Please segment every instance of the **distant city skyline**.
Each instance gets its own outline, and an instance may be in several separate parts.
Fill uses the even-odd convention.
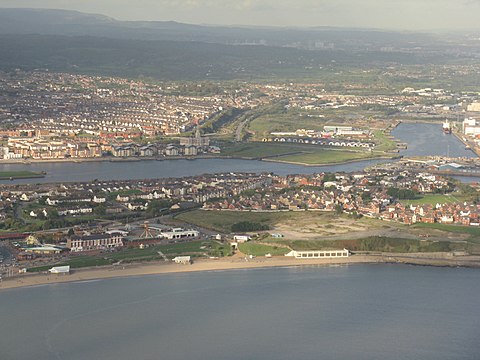
[[[354,27],[405,30],[480,30],[478,15],[480,11],[480,0],[462,0],[458,1],[442,0],[302,0],[291,1],[287,0],[138,0],[133,2],[129,0],[0,0],[0,7],[19,8],[37,8],[62,9],[101,14],[122,20],[175,21],[196,24],[229,25],[305,27],[321,26]]]

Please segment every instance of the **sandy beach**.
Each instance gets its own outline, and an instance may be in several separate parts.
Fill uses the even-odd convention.
[[[354,264],[395,263],[428,266],[463,267],[480,267],[480,256],[472,256],[452,257],[442,253],[430,254],[393,254],[371,255],[354,255],[347,258],[329,259],[317,259],[301,260],[288,257],[258,258],[251,259],[239,258],[230,258],[197,260],[192,264],[186,265],[167,262],[143,263],[80,269],[73,269],[69,275],[59,275],[46,273],[30,274],[19,274],[13,277],[3,279],[0,283],[0,289],[6,289],[56,283],[80,281],[115,278],[120,277],[205,271],[218,271],[242,269],[300,266],[322,266]]]

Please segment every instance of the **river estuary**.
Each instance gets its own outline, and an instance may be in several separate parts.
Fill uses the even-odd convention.
[[[2,183],[31,183],[64,182],[121,179],[126,180],[130,179],[179,177],[200,175],[206,173],[237,172],[272,172],[279,175],[302,173],[307,174],[323,172],[343,172],[358,171],[386,160],[370,160],[338,165],[318,166],[307,166],[252,160],[230,159],[197,159],[193,160],[168,160],[160,161],[150,160],[144,161],[112,162],[107,161],[70,163],[59,163],[6,164],[0,165],[0,171],[18,171],[22,170],[37,171],[44,171],[48,174],[44,178],[36,179],[23,179],[12,181],[6,180]],[[408,149],[399,153],[406,156],[440,155],[444,156],[448,155],[456,157],[472,157],[476,155],[471,151],[466,149],[462,142],[452,135],[444,135],[440,124],[425,124],[401,123],[391,134],[401,141],[408,143]]]

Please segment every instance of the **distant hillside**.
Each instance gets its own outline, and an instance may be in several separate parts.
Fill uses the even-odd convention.
[[[315,50],[320,50],[333,48],[346,50],[353,49],[363,49],[376,50],[388,46],[411,48],[417,46],[433,46],[440,40],[428,34],[417,34],[359,29],[341,29],[324,27],[318,28],[268,28],[213,26],[205,26],[182,24],[174,22],[146,21],[120,21],[101,15],[89,14],[73,11],[37,9],[10,9],[0,8],[0,34],[32,34],[55,35],[90,36],[151,40],[194,41],[228,44],[251,44],[273,46],[284,46]]]
[[[27,70],[40,69],[91,74],[137,77],[142,76],[171,80],[276,78],[300,77],[304,78],[315,77],[320,70],[325,73],[341,71],[342,67],[379,68],[397,64],[459,63],[478,60],[479,49],[431,35],[352,29],[316,28],[303,29],[224,27],[191,25],[169,22],[123,22],[101,15],[86,14],[74,11],[29,9],[0,9],[0,70],[23,69]]]
[[[255,46],[237,46],[196,42],[148,41],[91,37],[73,37],[49,35],[0,35],[0,70],[10,71],[18,68],[26,70],[41,69],[92,74],[136,77],[145,76],[161,79],[182,80],[210,79],[261,78],[290,77],[314,75],[319,69],[325,70],[347,66],[361,67],[395,63],[411,64],[428,62],[439,63],[446,60],[435,55],[416,56],[409,54],[396,54],[379,52],[313,51],[277,47]]]

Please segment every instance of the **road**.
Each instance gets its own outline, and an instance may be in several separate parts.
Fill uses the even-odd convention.
[[[247,119],[241,122],[240,123],[237,127],[235,134],[235,139],[237,142],[241,142],[243,138],[242,133],[245,126],[250,120],[248,117]]]

